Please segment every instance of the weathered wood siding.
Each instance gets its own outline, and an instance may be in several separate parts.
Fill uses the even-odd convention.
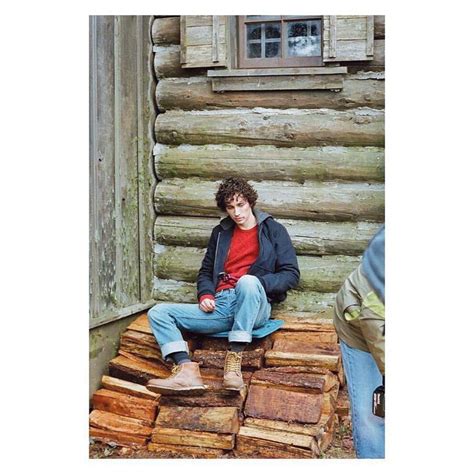
[[[384,220],[384,56],[385,24],[383,16],[375,16],[363,31],[350,31],[350,22],[342,20],[339,38],[356,40],[363,33],[371,60],[342,62],[349,72],[343,75],[342,89],[329,90],[237,91],[214,92],[206,68],[182,67],[180,18],[155,18],[152,30],[155,74],[158,79],[155,96],[159,114],[154,125],[156,142],[154,150],[156,176],[160,181],[155,190],[154,201],[157,217],[154,228],[154,298],[161,301],[196,302],[196,275],[212,228],[222,216],[214,205],[214,194],[220,179],[236,174],[250,180],[259,193],[259,207],[272,213],[288,230],[295,246],[302,275],[299,287],[289,292],[287,300],[274,307],[274,315],[318,316],[334,305],[335,294],[346,276],[356,267],[369,240]],[[373,41],[366,38],[373,28]]]
[[[142,309],[152,303],[152,231],[154,214],[151,196],[154,183],[152,160],[152,125],[154,117],[153,94],[155,86],[152,68],[152,45],[149,38],[153,17],[137,16],[90,16],[90,25],[90,212],[90,323],[92,327],[126,316]]]

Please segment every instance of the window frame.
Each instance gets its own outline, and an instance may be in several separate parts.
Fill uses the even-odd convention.
[[[324,66],[323,58],[324,16],[262,16],[257,19],[250,19],[246,16],[238,16],[237,28],[238,38],[238,68],[244,69],[253,68],[274,68],[297,67],[309,67]],[[245,32],[246,24],[257,23],[275,22],[279,21],[281,25],[281,45],[282,57],[276,58],[246,58],[246,37]],[[289,21],[308,20],[310,19],[320,20],[321,28],[321,56],[311,56],[287,57],[288,42],[287,29],[285,24]]]

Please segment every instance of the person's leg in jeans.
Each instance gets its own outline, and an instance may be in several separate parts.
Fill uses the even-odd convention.
[[[250,275],[244,275],[239,280],[235,288],[235,298],[233,304],[233,323],[228,338],[230,345],[229,351],[227,352],[224,367],[224,387],[230,390],[241,390],[244,386],[241,369],[243,351],[246,345],[252,341],[252,330],[261,326],[270,318],[271,308],[263,287],[257,277]]]
[[[351,406],[351,414],[354,445],[358,458],[385,458],[385,420],[372,414],[372,393],[382,382],[382,376],[370,352],[366,352],[349,346],[341,340],[340,344]]]

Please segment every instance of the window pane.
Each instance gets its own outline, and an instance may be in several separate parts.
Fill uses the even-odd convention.
[[[265,26],[265,37],[266,39],[275,38],[280,38],[280,24],[278,23],[266,23]]]
[[[252,43],[247,45],[247,57],[250,58],[260,58],[261,56],[261,43]]]
[[[261,24],[256,24],[254,25],[247,25],[247,40],[253,40],[260,39],[261,37]]]
[[[313,20],[311,21],[301,21],[287,22],[288,42],[288,56],[321,56],[321,20]]]
[[[274,42],[266,42],[265,45],[265,56],[266,58],[279,57],[280,55],[280,44],[282,44],[278,41],[279,42],[272,41]]]

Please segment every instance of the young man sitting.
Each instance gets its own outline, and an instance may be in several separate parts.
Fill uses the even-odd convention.
[[[198,276],[197,289],[199,304],[177,304],[159,303],[149,310],[148,316],[153,333],[159,344],[164,358],[173,360],[176,365],[171,376],[165,379],[151,379],[146,386],[149,390],[164,394],[199,394],[205,390],[198,364],[190,360],[187,343],[183,339],[181,330],[203,334],[212,334],[229,330],[229,349],[225,357],[223,388],[237,391],[244,387],[241,371],[242,352],[247,344],[252,341],[252,329],[262,327],[270,318],[272,302],[279,302],[285,300],[287,290],[296,287],[300,275],[294,248],[286,229],[269,214],[254,208],[258,197],[257,191],[242,178],[229,178],[222,181],[215,196],[218,207],[229,215],[213,229]]]

